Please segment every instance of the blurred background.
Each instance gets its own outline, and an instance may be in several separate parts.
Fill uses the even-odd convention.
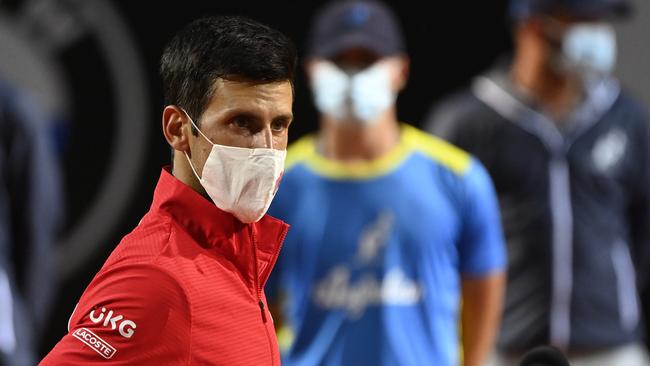
[[[61,214],[63,225],[53,253],[55,272],[50,283],[42,283],[54,293],[39,347],[39,356],[43,357],[66,331],[67,321],[80,295],[120,239],[134,227],[149,207],[151,195],[162,166],[169,163],[169,150],[161,132],[161,112],[163,105],[158,74],[159,57],[171,34],[196,17],[212,14],[245,14],[285,32],[294,40],[301,56],[305,48],[306,30],[313,12],[322,1],[288,1],[280,2],[243,0],[230,2],[188,0],[180,1],[161,0],[153,2],[118,0],[0,0],[0,79],[26,92],[39,107],[44,117],[38,120],[53,145],[52,153],[59,161],[62,192]],[[402,21],[412,62],[411,76],[408,86],[397,100],[400,120],[419,127],[433,102],[466,85],[472,77],[491,65],[495,58],[511,47],[504,0],[466,2],[454,1],[425,4],[415,1],[389,2]],[[624,85],[650,106],[650,49],[647,45],[647,36],[650,32],[650,1],[637,0],[635,13],[628,23],[618,24],[619,59],[616,73]],[[298,74],[294,109],[295,119],[290,135],[291,141],[316,129],[316,113],[301,69]]]

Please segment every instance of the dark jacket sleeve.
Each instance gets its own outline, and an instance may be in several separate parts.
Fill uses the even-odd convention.
[[[454,95],[435,104],[431,107],[425,118],[424,129],[433,134],[444,139],[449,142],[462,148],[459,143],[462,140],[467,140],[464,136],[463,129],[462,115],[461,111],[463,107],[470,103],[470,96],[460,93]]]
[[[62,222],[63,210],[63,203],[58,160],[48,134],[48,122],[34,101],[25,95],[16,93],[5,97],[7,104],[3,110],[3,116],[10,125],[12,140],[6,142],[6,176],[8,180],[8,191],[11,202],[10,214],[12,219],[12,226],[10,243],[17,284],[36,326],[39,330],[44,323],[53,295],[53,290],[57,285],[53,262],[56,243]]]
[[[12,296],[10,300],[14,305],[14,323],[22,325],[16,328],[16,347],[10,358],[15,359],[27,359],[33,353],[37,342],[36,336],[42,334],[44,325],[57,283],[53,263],[56,241],[62,221],[62,196],[57,158],[51,145],[47,131],[49,125],[36,102],[19,90],[0,82],[0,179],[0,267],[6,273]]]
[[[498,122],[502,118],[494,111],[488,107],[475,96],[469,89],[452,95],[432,106],[425,119],[424,128],[430,133],[442,138],[468,152],[479,159],[489,171],[496,152],[494,142],[498,137]]]
[[[637,271],[637,281],[640,288],[645,289],[649,285],[650,267],[650,128],[647,112],[639,104],[632,104],[628,111],[635,114],[632,118],[637,122],[635,126],[637,131],[634,135],[636,139],[634,146],[635,150],[633,155],[634,165],[632,170],[636,175],[630,180],[631,187],[628,202],[629,228],[631,239],[630,248]]]

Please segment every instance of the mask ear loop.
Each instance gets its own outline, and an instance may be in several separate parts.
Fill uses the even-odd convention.
[[[215,144],[211,142],[209,138],[204,134],[203,133],[194,122],[187,112],[186,110],[181,107],[179,107],[185,114],[194,128],[196,128],[199,133],[211,144],[214,146]],[[194,174],[200,182],[203,178],[199,176],[192,163],[186,151],[183,151],[184,154]]]
[[[194,128],[196,128],[199,133],[212,145],[215,145],[200,129],[194,122],[193,120],[186,111],[186,110],[181,107],[179,107],[185,114]]]
[[[201,176],[200,178],[191,161],[191,160],[188,155],[184,150],[183,152],[194,174],[199,181],[203,180],[202,179]]]

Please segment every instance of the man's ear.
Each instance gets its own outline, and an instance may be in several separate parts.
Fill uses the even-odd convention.
[[[190,153],[188,134],[191,129],[187,126],[188,122],[187,117],[183,111],[178,107],[173,105],[169,105],[164,108],[162,115],[162,125],[163,133],[167,141],[171,148],[177,151]]]
[[[410,59],[407,55],[402,55],[397,58],[398,72],[396,76],[394,81],[395,85],[397,91],[401,91],[405,88],[409,78],[410,72]]]
[[[535,35],[536,37],[545,39],[549,36],[545,32],[544,26],[545,22],[544,21],[545,17],[539,15],[535,15],[528,18],[528,19],[521,21],[518,25],[520,31],[525,31]]]
[[[302,65],[305,73],[307,83],[311,88],[311,86],[313,82],[314,69],[317,62],[312,58],[308,58],[310,59],[305,60]]]

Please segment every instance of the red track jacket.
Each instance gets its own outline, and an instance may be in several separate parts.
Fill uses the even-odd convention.
[[[280,359],[272,319],[267,309],[263,288],[277,257],[289,226],[267,215],[255,224],[243,224],[230,214],[220,210],[216,206],[163,169],[150,210],[135,229],[122,240],[82,295],[70,319],[68,332],[41,362],[43,366],[58,365],[280,365]]]

